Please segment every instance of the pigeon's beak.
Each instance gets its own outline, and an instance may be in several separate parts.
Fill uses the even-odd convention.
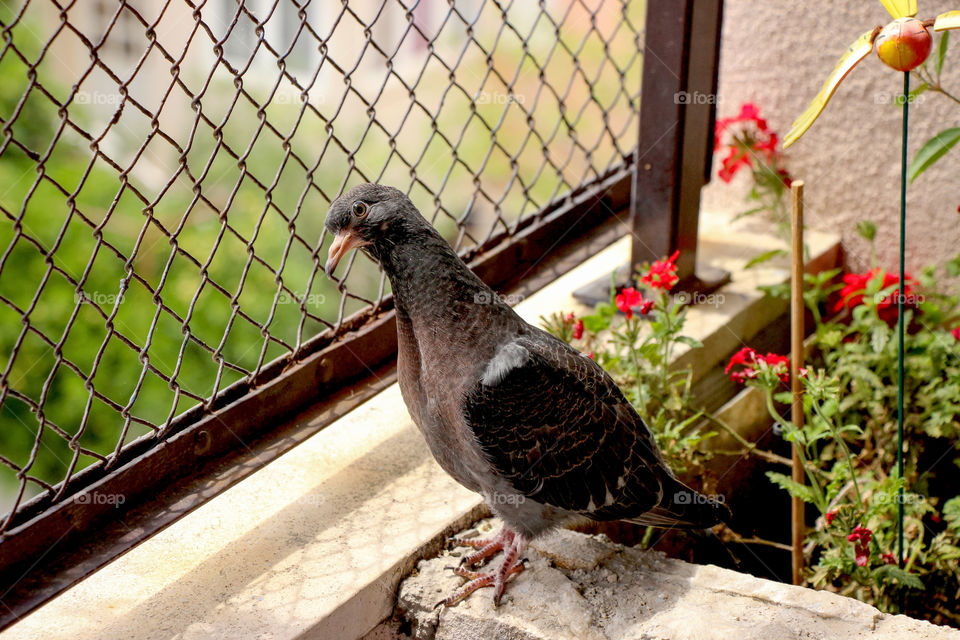
[[[360,244],[359,239],[348,229],[341,229],[335,236],[328,253],[328,259],[325,265],[325,271],[328,276],[332,278],[333,273],[342,257],[346,252]]]

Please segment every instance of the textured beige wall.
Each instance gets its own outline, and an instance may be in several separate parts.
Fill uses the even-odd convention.
[[[889,98],[902,89],[902,75],[884,66],[873,52],[847,77],[816,124],[786,152],[787,166],[793,174],[806,180],[806,215],[810,226],[841,232],[851,267],[860,269],[870,262],[865,243],[854,233],[855,222],[868,217],[877,223],[879,263],[890,268],[896,267],[899,194],[900,110]],[[866,30],[890,20],[879,2],[871,0],[835,0],[828,2],[796,2],[792,0],[726,0],[719,96],[719,116],[736,115],[742,101],[753,101],[782,137],[814,95],[844,49]],[[912,184],[908,192],[907,269],[935,262],[941,263],[960,252],[960,150],[958,146]],[[927,139],[946,127],[960,126],[960,105],[929,91],[911,106],[910,159]],[[704,192],[704,206],[716,209],[743,211],[747,181],[741,176],[729,185],[714,179]],[[960,95],[960,31],[954,31],[944,70],[942,86]],[[957,1],[921,1],[918,17],[927,18],[960,6]]]

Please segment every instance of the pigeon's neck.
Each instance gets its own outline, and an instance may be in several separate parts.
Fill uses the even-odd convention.
[[[463,368],[484,367],[501,341],[512,330],[520,330],[522,322],[512,309],[498,299],[495,293],[470,270],[436,231],[431,227],[409,235],[391,234],[389,247],[375,246],[373,250],[391,281],[396,309],[401,387],[407,396],[420,398],[421,385],[454,385],[463,380]]]
[[[467,267],[443,238],[431,228],[417,231],[401,238],[394,237],[389,247],[377,247],[378,258],[391,282],[397,306],[411,312],[415,306],[421,314],[435,310],[440,311],[457,301],[470,300],[490,289]]]

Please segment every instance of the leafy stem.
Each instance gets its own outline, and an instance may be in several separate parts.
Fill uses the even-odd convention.
[[[858,505],[863,505],[863,499],[857,478],[857,476],[853,461],[853,457],[842,435],[837,428],[832,418],[827,417],[823,412],[819,402],[815,401],[812,404],[814,413],[828,426],[835,442],[843,451],[855,492],[857,496]]]
[[[821,513],[825,513],[827,509],[827,503],[823,491],[810,463],[803,445],[797,438],[798,429],[790,422],[784,420],[775,407],[772,389],[765,388],[765,400],[768,411],[773,418],[781,427],[785,435],[792,435],[791,442],[801,461],[802,466],[808,478],[815,497],[815,502]]]
[[[940,82],[940,77],[933,78],[929,72],[922,67],[918,67],[913,73],[915,77],[928,87],[926,90],[933,91],[940,94],[958,104],[960,104],[960,98],[943,88]]]

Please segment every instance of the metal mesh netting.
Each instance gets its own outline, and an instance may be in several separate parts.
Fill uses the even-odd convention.
[[[77,471],[95,463],[110,466],[124,447],[137,438],[162,439],[173,418],[238,381],[254,376],[272,359],[297,352],[306,340],[324,331],[335,331],[348,314],[378,302],[389,290],[379,270],[362,255],[351,257],[342,291],[322,275],[329,238],[321,225],[329,202],[345,189],[365,180],[393,184],[405,192],[461,252],[515,226],[518,221],[624,161],[636,145],[644,2],[616,1],[373,0],[343,3],[303,0],[73,0],[0,0],[0,376],[0,498],[2,534],[28,499],[39,494],[63,494]]]

